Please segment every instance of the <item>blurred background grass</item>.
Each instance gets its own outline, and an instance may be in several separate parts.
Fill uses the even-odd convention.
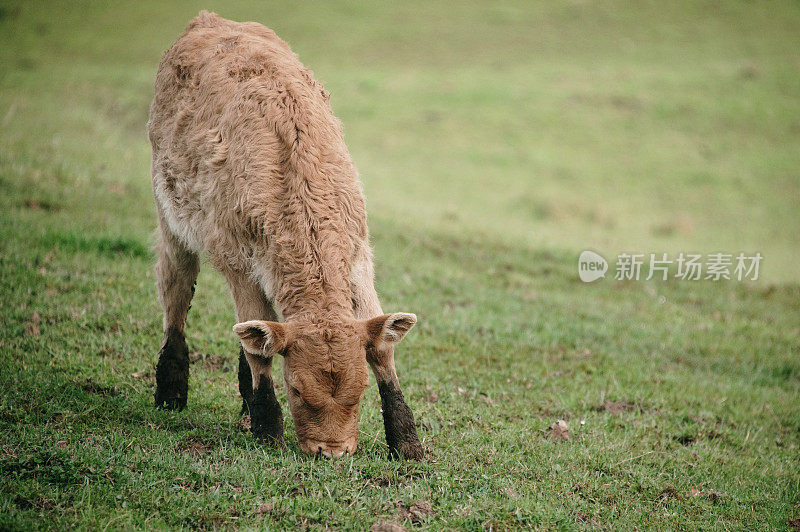
[[[256,20],[276,29],[331,91],[334,110],[344,123],[348,144],[363,178],[371,217],[446,234],[465,234],[535,248],[596,249],[610,259],[620,252],[762,252],[762,278],[775,282],[800,280],[800,214],[800,5],[796,2],[527,2],[279,3],[209,1],[116,3],[70,2],[1,3],[0,15],[0,147],[6,152],[23,152],[34,158],[55,152],[88,163],[100,177],[108,174],[145,197],[149,194],[149,148],[144,129],[155,69],[161,54],[202,7],[236,20]],[[98,212],[96,221],[122,233],[146,233],[153,227],[150,218]],[[84,142],[88,134],[100,144]]]

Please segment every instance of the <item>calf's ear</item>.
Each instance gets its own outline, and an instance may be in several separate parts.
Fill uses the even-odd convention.
[[[415,314],[409,313],[395,313],[382,315],[365,321],[366,329],[367,344],[378,348],[383,344],[388,344],[392,345],[398,343],[405,335],[417,322],[417,318]]]
[[[245,350],[252,354],[266,356],[271,356],[282,351],[287,345],[286,337],[287,339],[286,329],[283,324],[275,322],[255,320],[235,324],[232,329],[239,336],[242,345]]]

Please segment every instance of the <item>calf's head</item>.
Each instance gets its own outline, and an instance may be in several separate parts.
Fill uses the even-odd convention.
[[[338,457],[355,451],[357,444],[359,407],[368,383],[367,350],[388,351],[417,323],[415,314],[395,313],[383,315],[369,320],[351,320],[336,323],[326,322],[313,323],[293,320],[282,323],[257,320],[236,324],[233,329],[240,338],[243,348],[252,355],[267,359],[279,353],[283,358],[283,372],[290,408],[301,448],[306,453]]]

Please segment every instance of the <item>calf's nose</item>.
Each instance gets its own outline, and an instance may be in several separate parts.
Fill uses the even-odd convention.
[[[301,449],[305,452],[311,455],[328,457],[329,458],[339,458],[349,453],[353,453],[356,447],[356,443],[352,440],[344,441],[332,441],[328,442],[308,439],[301,442]]]
[[[342,449],[324,449],[323,448],[322,453],[325,457],[331,458],[338,458],[342,457],[345,453],[346,452]]]
[[[350,452],[349,446],[345,443],[335,443],[317,442],[317,453],[329,458],[341,458],[345,453]]]

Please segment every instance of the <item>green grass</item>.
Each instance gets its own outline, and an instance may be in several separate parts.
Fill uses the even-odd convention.
[[[105,6],[88,2],[1,2],[0,14],[0,528],[329,528],[363,530],[380,521],[443,529],[567,528],[774,529],[800,518],[800,249],[800,149],[800,6],[795,2],[604,2],[402,3],[143,2]],[[286,407],[288,451],[265,448],[239,428],[232,304],[222,279],[205,264],[188,322],[188,341],[194,353],[188,410],[177,414],[153,410],[154,366],[161,336],[150,249],[155,225],[145,124],[157,60],[195,13],[214,6],[224,17],[262,21],[277,31],[326,85],[364,182],[376,255],[378,286],[385,310],[417,312],[421,321],[398,350],[399,375],[430,456],[421,464],[388,460],[374,382],[363,403],[359,452],[345,461],[314,460],[301,455]],[[762,252],[762,278],[755,282],[579,282],[576,255],[588,247],[612,259],[618,252]],[[559,418],[569,423],[571,440],[557,442],[546,429]]]

